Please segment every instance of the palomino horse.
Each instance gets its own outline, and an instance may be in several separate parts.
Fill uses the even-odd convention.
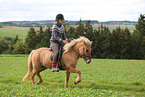
[[[78,77],[76,79],[75,84],[79,83],[81,80],[81,74],[80,70],[76,69],[77,62],[80,56],[84,58],[84,59],[87,64],[91,62],[91,49],[92,41],[84,37],[80,37],[80,38],[72,40],[69,44],[68,42],[64,47],[64,51],[65,50],[62,55],[61,60],[60,58],[63,67],[66,71],[65,86],[65,88],[68,88],[68,84],[70,73],[78,73]],[[35,74],[37,75],[39,79],[37,84],[41,84],[43,80],[39,73],[44,70],[48,68],[50,69],[53,67],[51,66],[52,62],[50,57],[51,55],[51,51],[49,51],[49,48],[45,48],[43,47],[36,50],[32,50],[28,58],[28,71],[26,75],[24,76],[23,81],[26,81],[30,76],[31,78],[33,86],[34,84],[34,78]]]

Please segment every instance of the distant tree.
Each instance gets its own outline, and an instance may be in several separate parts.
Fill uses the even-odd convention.
[[[12,44],[16,44],[19,39],[18,40],[18,36],[17,34],[15,38],[12,42]]]
[[[120,56],[121,60],[123,58],[130,58],[131,51],[130,53],[130,51],[131,47],[130,49],[131,43],[130,44],[131,40],[130,32],[127,27],[123,30],[123,28],[121,31],[119,40],[121,44],[120,45],[121,49],[120,52]]]
[[[130,49],[132,53],[131,54],[131,58],[134,59],[141,59],[143,56],[141,52],[141,48],[142,38],[141,34],[136,31],[134,31],[131,37],[131,41],[132,45],[130,45],[131,47],[131,49]]]
[[[86,23],[84,31],[84,36],[91,40],[94,35],[93,30],[93,28],[91,24],[89,23],[92,21],[88,20]]]
[[[70,22],[69,24],[68,20],[65,20],[63,24],[65,31],[70,27]]]
[[[145,59],[145,14],[140,14],[140,19],[139,17],[138,22],[136,26],[137,33],[139,33],[141,37],[140,38],[141,43],[140,44],[140,49],[141,55],[139,56],[143,56],[141,57]]]
[[[5,53],[5,52],[8,48],[8,46],[5,40],[1,38],[0,39],[0,54]]]
[[[145,15],[140,14],[140,16],[136,25],[136,29],[133,33],[131,38],[132,42],[132,50],[131,48],[132,54],[131,53],[132,57],[132,58],[137,59],[145,59]]]
[[[104,26],[102,31],[101,32],[101,38],[100,36],[101,44],[101,48],[100,46],[101,50],[101,58],[110,58],[110,45],[111,33],[108,27]],[[101,28],[102,28],[102,27],[101,26]]]
[[[82,20],[80,18],[80,21],[76,24],[78,25],[75,30],[74,34],[74,38],[78,38],[80,36],[84,36],[84,34],[85,28],[83,23],[82,25]]]
[[[96,58],[99,58],[99,51],[100,53],[99,44],[99,40],[100,34],[99,36],[99,31],[95,29],[94,32],[93,30],[94,36],[92,38],[93,43],[92,46],[92,56]]]
[[[32,26],[28,32],[28,36],[27,34],[25,41],[26,53],[30,53],[32,49],[34,49],[37,43],[37,38],[35,29],[34,29]]]
[[[37,33],[37,41],[40,42],[43,38],[44,34],[43,36],[43,29],[41,25],[40,24],[40,29]]]
[[[142,35],[145,36],[145,14],[140,14],[140,19],[139,17],[138,22],[136,26],[136,30]]]
[[[37,36],[36,34],[37,38],[36,48],[42,47],[43,46],[42,39],[44,38],[44,34],[42,26],[40,24],[40,29],[41,30],[37,31]]]
[[[99,58],[101,58],[101,45],[102,47],[101,38],[101,33],[100,26],[98,26],[98,30],[94,30],[94,37],[92,37],[93,41],[92,48],[93,51],[92,52],[94,53],[94,57]]]
[[[93,51],[92,52],[94,53],[94,57],[99,58],[101,58],[102,51],[101,46],[102,48],[102,40],[101,36],[102,38],[101,34],[101,30],[99,30],[104,28],[102,28],[103,26],[100,27],[99,25],[98,30],[94,30],[94,37],[92,37],[93,41],[92,49]]]
[[[50,27],[49,27],[44,31],[43,35],[43,39],[41,41],[41,46],[45,47],[49,47],[50,46],[50,42],[51,32],[52,34]]]
[[[111,42],[110,40],[111,54],[112,58],[120,58],[121,52],[120,52],[122,48],[121,47],[121,39],[120,41],[121,33],[121,29],[122,28],[118,27],[116,29],[112,31]]]
[[[145,36],[143,36],[141,46],[140,50],[142,55],[142,59],[145,59]]]
[[[69,27],[68,31],[65,32],[67,33],[65,33],[67,38],[69,39],[74,38],[74,36],[75,28],[73,27]]]

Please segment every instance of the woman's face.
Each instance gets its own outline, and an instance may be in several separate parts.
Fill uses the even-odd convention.
[[[64,21],[60,19],[59,18],[59,23],[62,23]]]

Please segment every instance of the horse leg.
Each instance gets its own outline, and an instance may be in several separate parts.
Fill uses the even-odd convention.
[[[37,83],[37,85],[40,85],[43,81],[42,76],[41,78],[40,73],[37,73],[37,75],[39,79]]]
[[[44,67],[40,67],[38,71],[37,75],[39,79],[37,83],[39,86],[43,81],[43,80],[40,74],[40,72],[48,68]]]
[[[68,84],[70,73],[71,72],[66,72],[65,84],[65,88],[68,88]]]
[[[78,76],[75,82],[73,83],[75,84],[79,84],[77,83],[81,82],[81,71],[75,68],[71,67],[71,69],[70,67],[68,71],[70,72],[77,73],[78,73]]]
[[[32,85],[36,84],[34,82],[34,77],[36,73],[34,69],[31,73],[31,77]]]

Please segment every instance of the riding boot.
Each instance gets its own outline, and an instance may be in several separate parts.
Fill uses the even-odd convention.
[[[52,67],[51,71],[54,72],[56,71],[56,61],[52,61]]]
[[[57,67],[59,66],[56,66],[55,71],[58,72],[61,70]]]

